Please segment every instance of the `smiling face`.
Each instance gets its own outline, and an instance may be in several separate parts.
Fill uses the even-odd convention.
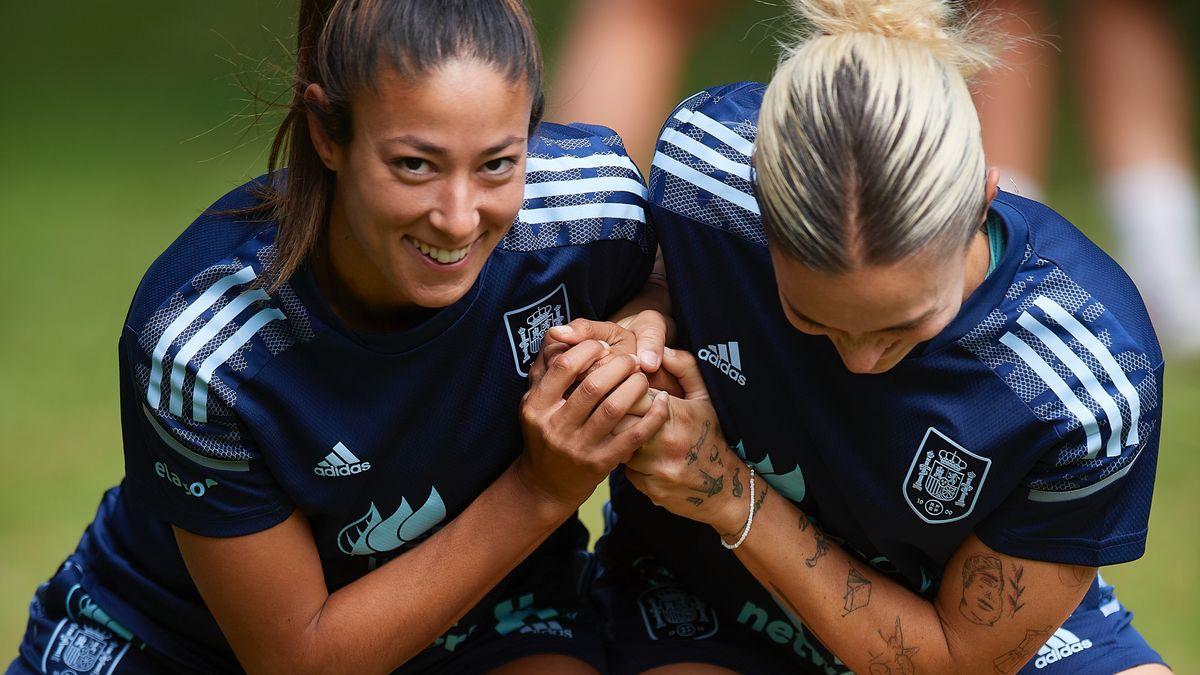
[[[353,98],[353,138],[344,146],[331,142],[316,123],[309,122],[316,147],[326,165],[336,173],[334,196],[324,246],[325,260],[318,263],[318,276],[326,279],[334,309],[344,316],[382,318],[403,309],[444,307],[454,303],[471,288],[492,251],[513,222],[523,200],[525,155],[532,100],[526,84],[511,82],[492,65],[474,60],[457,59],[448,61],[413,83],[388,70],[381,71],[373,89]],[[308,93],[320,102],[321,90],[313,84]]]
[[[862,266],[848,272],[832,274],[812,270],[781,253],[774,244],[770,248],[781,304],[790,324],[803,333],[826,336],[832,341],[847,369],[858,374],[879,374],[891,369],[918,344],[934,337],[957,315],[963,301],[984,279],[989,258],[987,237],[980,233],[972,239],[966,251],[957,255],[938,253],[921,254],[888,266]]]

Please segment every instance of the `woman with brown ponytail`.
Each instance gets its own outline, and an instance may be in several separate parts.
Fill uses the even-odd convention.
[[[586,535],[574,512],[600,481],[664,423],[666,402],[634,429],[610,432],[648,388],[621,330],[564,351],[549,365],[535,360],[550,326],[611,314],[639,292],[651,267],[655,241],[646,224],[644,184],[615,134],[599,126],[539,124],[541,61],[530,17],[520,0],[325,0],[302,3],[295,96],[272,151],[269,172],[219,199],[152,264],[135,295],[120,338],[119,363],[126,478],[106,495],[76,550],[31,601],[29,626],[9,673],[278,672],[595,672],[603,668],[603,649],[594,619],[578,592],[578,579],[587,570]]]
[[[1164,673],[1163,661],[1131,625],[1132,615],[1097,574],[1098,567],[1134,560],[1143,554],[1161,424],[1162,355],[1137,289],[1111,259],[1050,208],[997,190],[998,174],[987,167],[966,77],[990,64],[989,37],[976,17],[958,17],[947,0],[792,0],[811,30],[786,54],[770,84],[740,83],[705,90],[678,106],[661,131],[650,181],[651,209],[663,254],[680,348],[664,352],[663,366],[680,380],[685,396],[670,399],[671,419],[612,482],[612,530],[599,544],[602,573],[594,590],[613,636],[615,672],[1015,673]]]

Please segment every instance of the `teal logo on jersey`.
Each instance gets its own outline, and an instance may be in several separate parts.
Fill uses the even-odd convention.
[[[338,535],[338,547],[344,553],[351,556],[384,553],[400,548],[427,533],[446,517],[446,508],[436,488],[431,488],[430,494],[423,505],[415,511],[403,497],[399,509],[384,519],[375,504],[371,503],[367,514],[343,528]]]
[[[526,594],[518,597],[515,603],[510,599],[499,603],[494,609],[494,615],[497,621],[496,630],[501,636],[525,628],[527,617],[533,617],[542,621],[555,618],[559,615],[556,610],[549,608],[539,608],[533,607],[533,594]]]
[[[778,473],[774,466],[769,453],[764,454],[763,459],[759,461],[752,461],[748,459],[743,440],[739,441],[734,448],[738,456],[754,465],[756,473],[766,479],[769,484],[790,500],[797,503],[802,502],[806,494],[806,485],[801,468],[797,465],[792,469],[784,473]]]

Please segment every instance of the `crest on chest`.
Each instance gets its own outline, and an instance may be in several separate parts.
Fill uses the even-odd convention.
[[[903,486],[905,500],[919,518],[930,524],[941,524],[961,520],[972,512],[985,482],[991,463],[990,459],[970,452],[933,427],[929,427],[912,461]]]
[[[527,377],[530,367],[541,348],[546,332],[554,326],[567,324],[572,320],[567,291],[565,284],[561,284],[544,297],[521,308],[509,311],[504,314],[505,329],[511,346],[517,372],[522,377]]]

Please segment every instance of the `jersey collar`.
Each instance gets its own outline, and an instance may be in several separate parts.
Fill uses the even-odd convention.
[[[1029,225],[1023,214],[1008,201],[1005,193],[999,192],[990,207],[989,215],[998,218],[1005,234],[1005,246],[1003,254],[995,268],[966,300],[957,315],[945,329],[932,339],[918,346],[903,361],[919,359],[955,342],[976,326],[980,324],[989,313],[1001,304],[1024,258],[1030,239]]]

